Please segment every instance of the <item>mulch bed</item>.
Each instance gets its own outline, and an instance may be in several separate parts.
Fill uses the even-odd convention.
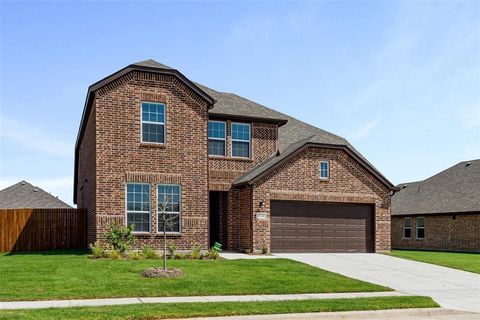
[[[169,268],[165,270],[162,268],[149,268],[145,270],[140,274],[144,277],[151,278],[175,278],[180,277],[184,275],[184,273],[181,269],[175,268]]]

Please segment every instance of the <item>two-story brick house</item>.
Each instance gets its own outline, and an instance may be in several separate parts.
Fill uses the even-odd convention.
[[[134,224],[139,246],[145,243],[162,249],[161,224],[158,220],[159,205],[164,204],[173,224],[169,225],[169,240],[175,241],[179,249],[190,249],[194,244],[206,248],[218,240],[226,249],[258,251],[267,248],[277,252],[368,252],[390,250],[390,196],[395,187],[357,151],[345,139],[233,94],[218,92],[191,81],[178,71],[149,59],[126,67],[89,87],[75,150],[74,201],[80,208],[88,208],[88,242],[102,241],[110,223]]]

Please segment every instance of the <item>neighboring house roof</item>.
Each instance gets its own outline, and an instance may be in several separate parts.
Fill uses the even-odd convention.
[[[392,215],[432,214],[451,213],[480,212],[480,159],[461,162],[425,180],[416,182],[405,183],[398,185],[401,189],[392,198]]]
[[[3,209],[28,208],[72,208],[72,207],[38,187],[32,185],[26,181],[22,181],[0,191],[0,208]]]
[[[305,148],[305,145],[341,148],[349,152],[370,172],[389,188],[393,190],[398,189],[389,181],[350,144],[346,139],[321,129],[237,95],[231,93],[219,92],[200,84],[192,82],[175,69],[150,59],[130,65],[90,86],[87,97],[77,139],[75,150],[74,203],[76,203],[77,183],[78,149],[83,135],[93,99],[92,93],[104,86],[133,70],[170,74],[178,77],[212,104],[208,114],[212,118],[226,118],[242,120],[249,120],[279,124],[279,138],[278,143],[279,149],[277,155],[268,159],[237,179],[234,184],[250,183],[255,179],[286,159],[301,148]]]

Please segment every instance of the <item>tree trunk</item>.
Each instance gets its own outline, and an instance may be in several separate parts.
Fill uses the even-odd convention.
[[[164,270],[168,269],[167,268],[167,261],[166,250],[167,246],[166,241],[166,221],[165,217],[163,223],[163,227],[164,245],[164,250],[163,254],[164,262]]]

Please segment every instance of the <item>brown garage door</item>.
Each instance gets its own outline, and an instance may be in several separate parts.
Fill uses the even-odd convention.
[[[368,205],[326,203],[314,202],[297,202],[271,201],[271,252],[372,252],[372,207]]]

